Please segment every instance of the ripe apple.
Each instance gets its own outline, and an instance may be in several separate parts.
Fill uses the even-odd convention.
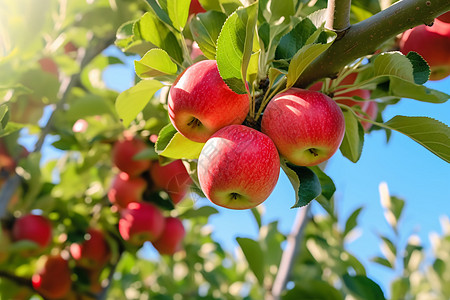
[[[40,66],[43,71],[54,75],[58,78],[59,74],[58,66],[52,58],[48,57],[44,57],[40,59],[39,58],[38,62]]]
[[[201,5],[199,2],[199,0],[191,0],[190,6],[189,9],[189,15],[194,14],[206,12],[206,11]]]
[[[52,227],[50,221],[46,217],[39,215],[27,214],[17,219],[14,224],[12,230],[12,237],[14,241],[28,240],[37,243],[41,248],[45,248],[50,244],[52,236]]]
[[[72,281],[71,280],[71,272],[69,266],[68,261],[61,257],[61,255],[53,255],[47,257],[46,261],[42,269],[40,270],[32,276],[32,285],[35,290],[41,294],[46,298],[51,299],[59,299],[65,297],[69,292],[71,288]]]
[[[186,169],[181,160],[176,160],[166,165],[162,166],[156,161],[151,165],[150,173],[152,181],[157,188],[165,190],[169,195],[174,203],[177,204],[183,199],[187,192],[189,185],[192,184],[192,180],[186,170]]]
[[[183,225],[181,221],[177,218],[171,217],[165,218],[165,227],[160,237],[156,241],[152,242],[153,246],[157,249],[160,254],[167,255],[172,255],[176,252],[180,250],[182,245],[182,241],[185,235],[185,230]]]
[[[363,116],[367,118],[369,116],[373,121],[378,113],[378,108],[376,102],[372,101],[356,101],[351,97],[355,96],[359,97],[363,99],[370,99],[370,91],[365,89],[359,89],[351,91],[339,95],[336,97],[348,97],[348,99],[339,99],[334,101],[351,107],[355,106],[359,106],[362,112],[368,115],[365,115],[357,112],[358,115]],[[340,85],[352,85],[355,81],[358,73],[352,73],[347,76],[341,81]],[[324,82],[317,82],[310,87],[309,90],[316,91],[320,91]],[[369,130],[372,125],[371,123],[363,121],[361,123],[363,127],[366,131]],[[342,89],[337,88],[335,92],[342,90]]]
[[[221,77],[215,60],[204,60],[194,64],[181,73],[174,83],[169,93],[168,104],[168,111],[170,119],[175,128],[184,136],[193,141],[202,143],[206,142],[211,135],[221,128],[234,124],[241,124],[245,119],[249,110],[249,100],[247,94],[237,94],[228,87]]]
[[[438,19],[435,19],[433,26],[420,25],[404,32],[399,42],[400,51],[406,55],[409,51],[414,51],[418,53],[428,62],[431,71],[430,80],[440,80],[450,75],[450,57],[449,53],[450,45],[450,24],[443,22]]]
[[[445,13],[440,15],[441,16],[437,17],[438,20],[446,23],[450,23],[450,11],[449,11]]]
[[[143,178],[139,177],[130,177],[126,172],[122,172],[117,174],[113,180],[110,190],[108,192],[108,198],[112,204],[116,205],[120,208],[126,208],[129,203],[134,202],[138,202],[142,201],[142,196],[147,186],[147,182]]]
[[[268,136],[254,129],[241,125],[230,125],[216,132],[207,142],[202,150],[198,160],[198,176],[201,188],[207,198],[217,205],[234,209],[246,209],[255,207],[267,199],[278,181],[280,166],[279,156],[275,145]]]
[[[131,244],[138,246],[142,245],[146,241],[154,241],[160,237],[164,229],[165,223],[164,217],[158,208],[152,204],[143,202],[139,203],[132,202],[127,207],[127,208],[121,211],[121,216],[119,222],[119,231],[123,239]]]
[[[103,232],[97,229],[93,228],[88,228],[86,238],[82,243],[75,243],[70,246],[70,252],[72,256],[78,265],[86,269],[100,269],[106,264],[110,257],[111,252],[108,243],[105,238]]]
[[[276,96],[270,101],[265,110],[262,119],[262,132],[268,135],[274,142],[281,154],[290,162],[296,165],[305,166],[314,166],[329,159],[338,149],[342,141],[345,130],[345,126],[343,114],[338,105],[329,97],[319,92],[296,88],[292,88]]]
[[[122,171],[132,176],[137,176],[149,169],[151,162],[150,160],[137,160],[133,159],[134,156],[148,147],[141,139],[130,137],[125,137],[125,138],[116,142],[113,147],[112,154],[112,159],[115,165]]]

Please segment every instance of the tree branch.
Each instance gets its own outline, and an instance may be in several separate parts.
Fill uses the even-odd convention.
[[[350,16],[351,0],[328,0],[327,11],[327,18],[325,27],[336,32],[339,38],[340,34],[345,32],[350,26]]]
[[[304,71],[295,84],[296,87],[306,87],[311,83],[319,79],[326,77],[333,77],[346,65],[354,61],[360,57],[371,54],[379,48],[381,44],[398,34],[403,32],[408,29],[423,24],[431,24],[436,17],[450,9],[450,2],[447,0],[403,0],[397,2],[388,8],[359,23],[350,26],[343,36],[337,40],[323,53]]]
[[[291,231],[287,238],[287,244],[282,256],[278,272],[273,284],[271,292],[271,300],[280,300],[281,295],[285,288],[290,276],[293,265],[298,254],[299,247],[303,236],[303,231],[307,224],[309,219],[308,215],[310,208],[310,203],[307,206],[299,209],[297,213],[295,221]]]

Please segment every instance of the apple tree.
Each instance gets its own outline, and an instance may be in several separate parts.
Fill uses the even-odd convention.
[[[423,86],[429,80],[440,80],[450,75],[450,3],[446,0],[357,0],[353,1],[259,0],[90,0],[86,1],[24,0],[0,2],[0,295],[9,299],[386,299],[386,293],[366,272],[366,268],[347,247],[347,242],[358,225],[359,207],[344,221],[336,213],[334,195],[336,187],[326,170],[326,163],[337,151],[356,164],[362,155],[365,135],[382,130],[388,141],[393,131],[406,135],[446,162],[450,162],[450,128],[440,121],[426,116],[414,117],[399,115],[386,121],[384,110],[407,98],[439,105],[449,100],[449,94]],[[429,259],[422,244],[412,235],[404,249],[398,245],[406,201],[390,195],[385,184],[380,184],[381,198],[391,232],[379,236],[383,253],[372,260],[400,275],[391,282],[389,294],[392,299],[449,299],[449,220],[442,218],[443,236],[433,236],[433,257]],[[246,228],[236,240],[239,248],[233,253],[218,241],[208,220],[219,211],[217,207],[250,210],[260,235],[255,239],[246,237]],[[267,221],[263,202],[270,196],[282,172],[288,177],[296,194],[289,209],[299,210],[291,234],[281,233],[277,221]],[[113,48],[135,58],[132,87],[120,93],[104,76],[105,70],[127,65],[119,57],[109,54]],[[313,199],[324,208],[326,215],[314,215],[309,211]]]

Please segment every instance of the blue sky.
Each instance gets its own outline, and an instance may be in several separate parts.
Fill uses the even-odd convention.
[[[439,216],[450,214],[450,165],[407,137],[395,132],[387,145],[384,132],[377,131],[366,136],[362,156],[359,162],[355,164],[343,157],[339,152],[329,161],[326,171],[336,184],[336,205],[342,227],[353,210],[361,206],[365,207],[359,218],[361,233],[358,239],[348,244],[349,251],[362,261],[367,268],[368,276],[380,284],[387,294],[390,281],[395,274],[384,267],[370,262],[370,258],[381,254],[377,234],[381,233],[390,237],[394,237],[384,218],[379,198],[378,185],[383,181],[387,182],[391,193],[406,200],[406,204],[400,224],[400,247],[404,247],[410,234],[417,234],[430,252],[430,245],[428,237],[430,232],[441,232]],[[257,237],[257,228],[250,211],[236,211],[217,207],[221,213],[210,218],[214,229],[214,236],[231,252],[237,245],[235,238],[239,236],[250,237]],[[264,205],[266,209],[265,222],[279,220],[280,230],[286,234],[290,231],[297,209],[290,209],[294,202],[294,192],[287,178],[282,174],[276,188]],[[417,116],[429,116],[450,125],[450,102],[443,104],[430,104],[408,99],[404,99],[397,105],[388,108],[384,114],[385,121],[396,115]],[[121,57],[127,64],[110,66],[104,73],[104,79],[109,87],[119,91],[129,88],[133,83],[134,76],[133,57],[127,57],[114,48],[109,48],[105,53]],[[426,83],[429,87],[450,93],[450,77],[442,81]],[[319,205],[313,202],[313,212],[322,213]],[[208,204],[208,200],[202,199],[199,204]]]

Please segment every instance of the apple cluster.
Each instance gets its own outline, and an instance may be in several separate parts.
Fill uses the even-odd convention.
[[[337,103],[326,95],[317,91],[291,88],[275,96],[266,107],[260,123],[251,127],[244,125],[249,111],[250,100],[247,94],[238,94],[231,90],[221,77],[215,60],[205,60],[193,64],[178,76],[169,92],[168,105],[169,118],[180,134],[193,141],[205,144],[198,159],[198,178],[201,189],[208,199],[220,206],[236,209],[246,209],[254,207],[266,200],[276,185],[280,170],[280,157],[295,165],[302,166],[313,166],[328,160],[338,149],[343,139],[345,128],[343,113]]]
[[[156,160],[140,159],[134,159],[135,156],[147,148],[146,142],[137,137],[129,136],[116,142],[113,147],[112,156],[114,165],[120,170],[113,180],[108,193],[108,198],[111,203],[120,213],[120,219],[118,225],[119,232],[124,241],[135,246],[142,246],[145,241],[150,241],[160,254],[171,255],[181,249],[183,239],[185,234],[185,230],[182,223],[178,218],[166,217],[156,203],[152,202],[152,195],[163,190],[170,198],[173,204],[178,204],[185,196],[191,183],[191,179],[180,159],[163,166]]]
[[[433,26],[421,25],[408,30],[403,33],[399,41],[399,47],[401,52],[405,55],[411,51],[417,52],[428,62],[431,72],[429,80],[440,80],[445,78],[450,75],[450,12],[447,12],[435,19],[432,25]]]

